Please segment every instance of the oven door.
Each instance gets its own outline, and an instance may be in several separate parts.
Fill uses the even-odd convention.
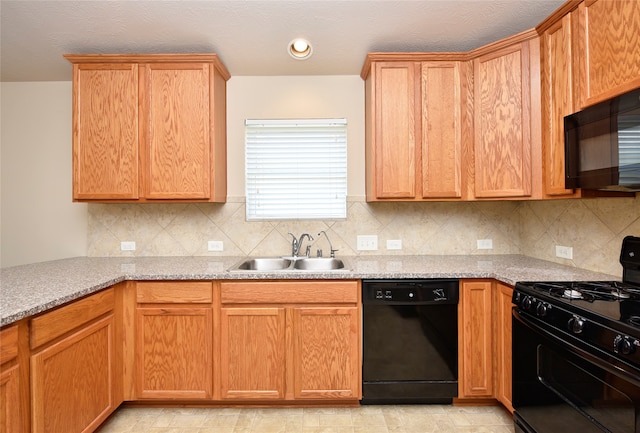
[[[546,329],[544,324],[513,309],[513,399],[515,432],[520,433],[640,433],[639,409],[640,399],[640,384],[637,377],[607,362],[605,357],[599,359],[597,350],[584,347],[570,335]],[[555,333],[562,334],[559,338]]]

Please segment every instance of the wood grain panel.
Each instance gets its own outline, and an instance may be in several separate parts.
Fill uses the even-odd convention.
[[[582,23],[584,31],[584,52],[586,91],[584,105],[590,105],[636,88],[640,87],[640,53],[638,49],[640,45],[640,0],[587,0],[580,6]]]
[[[138,197],[138,67],[134,64],[100,64],[82,65],[74,64],[73,69],[74,76],[73,111],[73,199],[134,199]]]
[[[113,289],[109,288],[83,299],[79,300],[35,318],[31,319],[31,334],[30,339],[31,349],[35,349],[42,345],[51,341],[96,318],[113,310],[115,298]]]
[[[225,399],[283,399],[285,394],[285,308],[221,308],[221,397]]]
[[[356,303],[359,298],[359,286],[357,281],[349,280],[315,281],[303,280],[295,281],[241,281],[237,282],[227,281],[221,283],[221,299],[223,304],[238,303],[276,303],[280,304],[303,303]]]
[[[461,197],[462,191],[461,181],[462,151],[462,108],[460,67],[459,62],[423,62],[421,66],[422,94],[422,141],[422,198],[456,198]]]
[[[346,308],[298,308],[294,310],[294,365],[295,397],[312,399],[325,398],[359,398],[360,379],[359,368],[361,364],[359,354],[359,316],[357,307]]]
[[[136,287],[137,303],[211,303],[213,299],[213,286],[211,282],[163,281],[161,282],[137,282]]]
[[[145,155],[147,166],[145,182],[146,188],[145,197],[152,199],[188,198],[199,199],[208,199],[210,194],[211,180],[211,124],[210,113],[213,108],[210,104],[210,65],[205,63],[183,64],[159,64],[145,64],[146,95],[144,95],[145,113],[148,117],[148,134],[145,138]]]
[[[416,186],[417,172],[416,161],[420,161],[419,154],[420,150],[416,143],[418,126],[416,116],[416,62],[380,62],[375,65],[375,169],[375,176],[376,197],[383,199],[414,198],[416,194]]]
[[[573,98],[572,35],[572,14],[568,14],[548,29],[542,36],[542,72],[541,76],[542,98],[542,116],[543,126],[542,131],[543,171],[544,191],[546,195],[559,196],[572,195],[574,191],[565,187],[564,117],[574,112]]]
[[[20,368],[18,364],[0,372],[0,431],[8,433],[26,433],[27,430],[23,428],[20,399]]]
[[[531,170],[530,107],[529,58],[528,42],[524,42],[478,58],[474,62],[475,88],[475,196],[481,198],[530,196],[532,188]]]
[[[494,301],[496,308],[494,319],[494,325],[495,345],[494,350],[496,362],[494,376],[496,380],[496,398],[511,412],[513,412],[512,399],[512,304],[513,287],[497,282],[496,287]]]
[[[173,308],[138,308],[136,312],[137,317],[136,340],[137,372],[136,376],[137,394],[138,398],[172,398],[205,399],[212,397],[212,382],[213,360],[212,335],[213,329],[211,308],[197,308],[175,307]]]
[[[95,430],[115,408],[113,395],[114,383],[114,363],[113,354],[114,316],[110,315],[97,322],[33,355],[31,359],[32,383],[32,427],[34,433],[57,432],[89,432]]]
[[[492,297],[492,282],[487,280],[469,280],[461,282],[460,321],[459,327],[462,331],[459,341],[459,349],[461,356],[459,394],[459,398],[472,397],[493,397],[494,393],[493,384],[493,357],[492,318],[493,314]]]
[[[18,357],[18,326],[14,325],[6,328],[0,331],[0,364],[3,364]]]

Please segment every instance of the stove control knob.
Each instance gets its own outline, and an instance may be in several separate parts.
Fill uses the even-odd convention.
[[[543,302],[539,302],[537,305],[536,310],[536,314],[537,316],[542,317],[546,316],[551,307],[550,306],[549,304]]]
[[[586,320],[576,315],[574,315],[568,322],[568,326],[569,330],[575,334],[580,334],[584,329],[586,322]]]
[[[522,300],[521,305],[524,310],[528,310],[531,308],[532,304],[532,298],[529,296],[525,296]]]
[[[637,340],[633,340],[628,337],[620,335],[617,335],[614,340],[613,344],[615,353],[619,353],[625,355],[629,355],[635,352],[636,345],[640,344]]]

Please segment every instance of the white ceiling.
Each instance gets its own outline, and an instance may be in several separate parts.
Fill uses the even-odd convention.
[[[71,65],[61,56],[66,53],[171,53],[208,52],[217,53],[232,75],[358,75],[368,51],[467,51],[534,27],[563,4],[564,0],[290,0],[200,0],[164,1],[148,0],[126,1],[76,0],[0,0],[0,64],[2,81],[71,81]],[[307,61],[293,60],[286,52],[288,42],[297,37],[303,37],[312,42],[314,53]]]

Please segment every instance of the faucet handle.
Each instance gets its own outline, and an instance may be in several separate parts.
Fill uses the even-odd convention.
[[[287,233],[293,238],[292,241],[292,256],[296,257],[298,255],[299,245],[298,240],[291,232]]]

